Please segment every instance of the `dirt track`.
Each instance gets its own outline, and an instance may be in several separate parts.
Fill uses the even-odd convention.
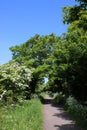
[[[63,110],[64,109],[59,106],[54,105],[53,100],[47,95],[46,94],[45,100],[43,104],[43,109],[44,117],[43,130],[81,130],[83,129],[78,128],[74,121],[72,121],[72,120],[68,114],[69,113],[67,113]]]

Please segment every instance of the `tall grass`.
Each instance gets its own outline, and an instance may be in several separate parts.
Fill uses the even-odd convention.
[[[21,105],[16,105],[15,109],[14,107],[6,107],[6,108],[4,107],[0,112],[0,130],[42,130],[42,120],[43,122],[42,116],[43,118],[42,113],[42,107],[40,101],[37,99],[33,99],[29,101],[25,101],[23,104],[24,105],[19,106]]]

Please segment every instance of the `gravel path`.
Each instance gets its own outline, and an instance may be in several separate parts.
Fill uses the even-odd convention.
[[[62,109],[64,108],[59,107],[54,105],[53,100],[47,95],[46,95],[43,105],[44,120],[43,126],[43,130],[81,130],[83,129],[78,128],[75,123],[75,122],[71,120],[70,115],[69,117],[68,113],[67,113]]]

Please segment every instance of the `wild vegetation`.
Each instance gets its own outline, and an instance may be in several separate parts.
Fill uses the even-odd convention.
[[[61,92],[59,93],[54,93],[54,98],[53,96],[55,103],[59,104],[57,105],[62,105],[64,109],[68,112],[69,112],[73,119],[74,120],[75,120],[78,125],[84,130],[87,130],[87,122],[86,124],[87,120],[87,106],[86,105],[82,105],[80,101],[79,103],[78,100],[77,100],[73,97],[71,96],[67,97]]]
[[[43,119],[42,110],[42,106],[39,100],[37,99],[32,99],[30,100],[24,101],[23,103],[18,105],[18,104],[14,106],[10,106],[1,108],[0,111],[0,130],[37,130],[38,127],[38,130],[42,130],[42,123]]]
[[[75,116],[74,117],[81,121],[80,119],[82,119],[82,126],[87,128],[86,124],[87,118],[87,103],[86,105],[87,97],[87,93],[86,95],[87,89],[87,4],[86,0],[75,0],[79,3],[78,4],[74,6],[69,6],[63,7],[63,22],[68,24],[68,28],[67,32],[62,34],[62,36],[56,36],[55,34],[45,35],[42,36],[38,34],[32,37],[24,43],[20,45],[18,45],[10,47],[10,49],[12,53],[12,60],[5,64],[0,66],[0,105],[3,106],[3,104],[9,104],[11,105],[25,100],[26,99],[31,99],[35,93],[39,93],[41,91],[50,91],[53,93],[58,93],[56,100],[59,100],[61,103],[63,100],[63,104],[67,104],[68,107],[66,107],[70,112],[75,114]],[[44,82],[45,77],[48,78],[48,82],[45,85]],[[72,105],[74,101],[75,105]],[[80,117],[79,112],[82,116]]]

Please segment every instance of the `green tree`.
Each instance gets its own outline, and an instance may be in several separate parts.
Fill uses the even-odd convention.
[[[41,82],[41,85],[44,81],[44,77],[47,76],[49,68],[50,68],[52,61],[50,61],[48,60],[52,53],[53,49],[53,45],[56,41],[56,36],[53,34],[48,35],[44,36],[41,36],[37,34],[35,36],[30,38],[29,40],[22,44],[18,46],[11,47],[10,50],[12,51],[13,57],[14,60],[22,65],[24,65],[28,67],[33,68],[33,75],[31,83],[30,82],[31,89],[34,94],[35,91],[35,87],[36,89]]]
[[[61,91],[67,95],[72,95],[81,100],[87,100],[86,92],[87,90],[87,71],[86,67],[87,63],[86,64],[87,58],[86,60],[87,52],[87,13],[86,2],[80,1],[80,3],[81,4],[70,7],[71,6],[65,7],[63,8],[64,14],[64,19],[63,19],[65,23],[69,23],[68,29],[66,33],[64,34],[63,35],[61,39],[54,44],[54,47],[52,55],[53,63],[52,69],[51,70],[49,74],[49,80],[48,84],[51,88],[51,90],[60,92]]]
[[[87,98],[86,94],[87,88],[87,78],[86,80],[87,74],[86,64],[87,44],[87,7],[87,2],[84,0],[77,0],[79,3],[79,5],[69,6],[64,7],[63,10],[64,15],[63,16],[63,22],[69,24],[68,31],[63,36],[63,38],[59,45],[58,43],[58,47],[54,50],[53,56],[54,55],[55,62],[54,67],[55,75],[56,75],[54,79],[56,79],[57,80],[53,80],[53,84],[56,84],[57,87],[56,87],[58,91],[63,91],[64,93],[73,95],[77,98],[81,100],[86,100]],[[55,70],[56,68],[56,72]]]
[[[63,23],[67,23],[68,24],[74,22],[75,20],[79,20],[80,14],[80,12],[83,12],[87,10],[87,1],[85,0],[75,0],[80,3],[78,4],[80,5],[68,6],[63,7]],[[87,12],[86,13],[87,15]]]

